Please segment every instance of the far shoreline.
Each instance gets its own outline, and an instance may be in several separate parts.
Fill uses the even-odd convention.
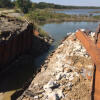
[[[47,21],[42,21],[38,22],[39,25],[44,24],[53,23],[57,23],[70,22],[100,22],[100,20],[94,19],[67,19],[63,20],[62,18],[62,20],[56,19],[52,19]]]
[[[34,22],[39,23],[43,22],[41,23],[55,22],[64,22],[69,21],[67,22],[71,21],[75,22],[79,21],[79,22],[83,21],[88,22],[96,22],[100,21],[100,15],[94,15],[96,16],[90,15],[72,15],[61,13],[56,13],[55,11],[59,10],[57,11],[62,10],[62,11],[66,9],[55,9],[57,10],[53,9],[37,9],[35,10],[34,10],[31,12],[25,15],[25,17],[29,19],[29,20],[33,22],[36,21]]]

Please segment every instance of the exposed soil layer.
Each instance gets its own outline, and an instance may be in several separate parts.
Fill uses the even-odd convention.
[[[0,15],[0,40],[7,40],[13,35],[21,34],[19,33],[23,31],[27,28],[28,24],[28,23],[24,21],[20,20],[16,18],[3,15]]]

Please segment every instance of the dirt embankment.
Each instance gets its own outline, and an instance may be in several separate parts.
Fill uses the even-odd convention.
[[[68,36],[62,43],[55,51],[55,52],[51,54],[45,62],[46,63],[42,66],[41,70],[35,77],[26,91],[24,91],[23,95],[18,98],[18,100],[91,100],[92,83],[93,69],[94,71],[93,64],[91,58],[88,54],[86,50],[82,45],[76,38],[75,34],[71,34],[73,35]]]
[[[13,62],[11,61],[17,58],[15,57],[18,57],[23,54],[27,52],[31,51],[32,54],[36,54],[34,55],[37,56],[49,49],[50,43],[52,43],[52,38],[48,36],[49,37],[45,37],[35,36],[34,31],[34,25],[24,20],[20,20],[16,18],[3,15],[0,15],[0,70],[1,68],[0,73],[2,69],[3,70],[8,63]]]
[[[42,54],[47,51],[49,47],[53,40],[50,36],[46,37],[35,36],[34,31],[34,25],[23,20],[23,21],[13,17],[2,15],[0,15],[0,79],[2,80],[0,83],[0,100],[9,100],[14,98],[14,100],[16,99],[16,98],[19,94],[16,97],[16,91],[20,89],[22,91],[23,91],[22,87],[25,87],[26,84],[28,84],[28,82],[35,72],[36,72],[37,66],[34,65],[34,59],[38,56]]]
[[[11,35],[16,35],[14,36],[21,34],[21,32],[22,32],[27,29],[27,28],[29,24],[28,22],[27,24],[27,22],[23,20],[23,21],[16,18],[7,16],[5,15],[0,15],[0,41],[3,40],[8,40],[13,36]]]
[[[0,75],[4,68],[5,69],[8,65],[9,63],[13,61],[16,57],[18,57],[22,54],[30,50],[32,46],[32,37],[33,27],[31,23],[28,23],[25,21],[20,20],[16,18],[3,15],[0,15]]]

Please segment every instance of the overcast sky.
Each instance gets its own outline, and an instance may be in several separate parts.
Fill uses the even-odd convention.
[[[64,5],[69,5],[82,6],[100,6],[100,0],[31,0],[34,2],[43,2],[54,3]]]

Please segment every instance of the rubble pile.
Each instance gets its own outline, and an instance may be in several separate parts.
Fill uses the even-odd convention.
[[[38,73],[31,83],[31,84],[29,87],[18,100],[91,100],[92,82],[93,69],[93,65],[91,59],[91,58],[86,51],[86,50],[82,45],[76,38],[75,33],[67,37],[62,43],[55,51],[55,52],[51,54],[45,62],[41,69],[41,72]]]

